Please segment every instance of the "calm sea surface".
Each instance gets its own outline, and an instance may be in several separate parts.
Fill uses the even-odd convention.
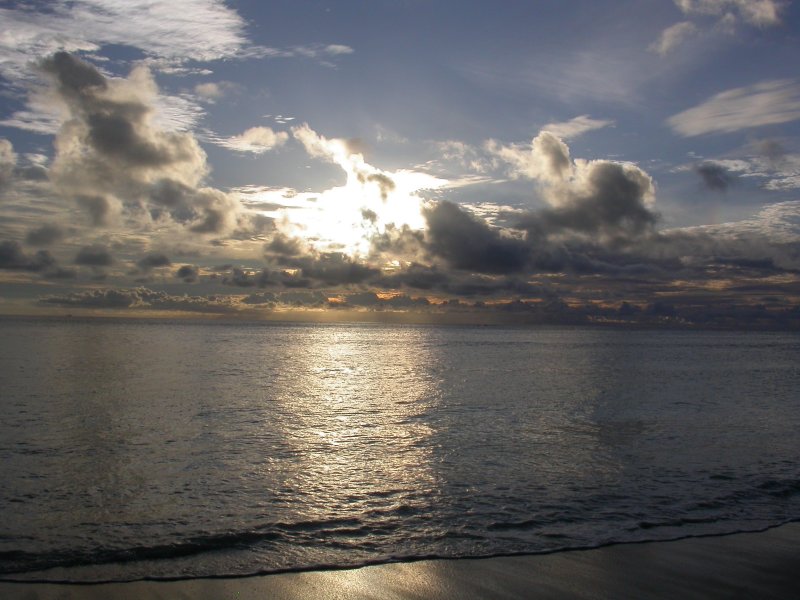
[[[429,556],[454,557],[537,551],[762,528],[800,517],[800,336],[780,333],[674,332],[568,328],[506,328],[349,325],[277,325],[134,322],[2,320],[0,330],[0,579],[100,580],[242,574]]]

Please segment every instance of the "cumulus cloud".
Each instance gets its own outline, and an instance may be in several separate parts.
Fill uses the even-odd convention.
[[[285,132],[276,132],[268,127],[259,126],[247,129],[242,134],[228,138],[221,139],[218,143],[227,148],[241,152],[248,152],[256,154],[260,154],[281,146],[288,140],[289,135]]]
[[[528,146],[502,146],[492,141],[488,147],[499,157],[509,162],[513,175],[532,179],[540,183],[542,196],[550,204],[550,208],[523,219],[524,226],[532,236],[550,236],[564,231],[599,236],[607,240],[645,233],[653,228],[656,218],[651,207],[655,198],[655,187],[651,177],[635,164],[604,160],[571,160],[568,146],[551,132],[543,131]]]
[[[62,51],[41,62],[42,71],[51,78],[50,98],[61,106],[67,116],[55,139],[56,154],[51,169],[51,180],[56,191],[86,210],[94,225],[110,225],[123,213],[141,223],[170,219],[198,233],[224,233],[235,225],[239,203],[228,194],[200,184],[208,172],[205,153],[190,133],[162,130],[154,121],[154,102],[158,92],[155,83],[147,68],[136,66],[127,79],[108,79],[88,63]]]
[[[512,176],[533,179],[557,182],[563,180],[571,167],[571,160],[568,146],[556,135],[547,131],[543,131],[532,140],[530,145],[519,144],[503,145],[494,140],[489,140],[485,145],[486,150],[510,164],[510,172]]]
[[[426,236],[428,247],[433,254],[443,258],[454,268],[489,273],[509,273],[522,271],[527,263],[530,251],[523,241],[504,235],[501,231],[490,228],[485,223],[469,214],[453,203],[445,201],[441,201],[424,210],[427,226]]]
[[[667,122],[675,132],[685,137],[689,137],[712,133],[728,133],[750,128],[783,123],[800,119],[800,85],[792,80],[776,80],[763,82],[750,86],[736,88],[717,94],[701,104],[670,117]]]
[[[542,130],[549,132],[558,138],[567,139],[572,139],[590,131],[607,127],[613,125],[613,120],[597,119],[592,118],[588,115],[581,115],[564,122],[558,122],[550,123],[542,127]]]

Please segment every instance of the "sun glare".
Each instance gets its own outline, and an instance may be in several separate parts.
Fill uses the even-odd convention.
[[[248,198],[257,202],[280,204],[284,208],[261,211],[264,215],[274,217],[279,230],[286,235],[303,238],[320,251],[339,251],[352,256],[368,254],[372,236],[383,233],[389,226],[400,227],[407,226],[414,230],[422,230],[425,224],[421,209],[425,201],[420,192],[443,187],[447,181],[425,173],[406,170],[386,172],[366,163],[361,154],[348,153],[346,144],[340,140],[324,140],[328,157],[346,172],[346,181],[344,185],[330,188],[319,193],[311,192],[294,193],[285,189],[259,191]]]

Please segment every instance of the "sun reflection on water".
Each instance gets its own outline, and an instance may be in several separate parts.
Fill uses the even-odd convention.
[[[424,335],[423,331],[398,330],[398,335],[387,348],[385,330],[379,334],[368,327],[309,328],[293,368],[287,391],[279,400],[291,417],[285,420],[285,441],[292,450],[292,469],[284,471],[286,491],[304,491],[309,519],[357,517],[364,511],[386,510],[387,516],[400,505],[414,504],[416,491],[435,489],[435,478],[431,465],[430,427],[420,418],[437,400],[437,391],[427,369],[430,359],[423,344],[409,342],[408,335]]]

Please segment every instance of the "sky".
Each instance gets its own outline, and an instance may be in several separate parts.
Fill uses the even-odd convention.
[[[684,326],[800,328],[800,6],[788,0],[512,0],[492,3],[467,0],[303,0],[279,1],[32,0],[0,3],[0,314],[169,316],[502,323],[641,323]]]

